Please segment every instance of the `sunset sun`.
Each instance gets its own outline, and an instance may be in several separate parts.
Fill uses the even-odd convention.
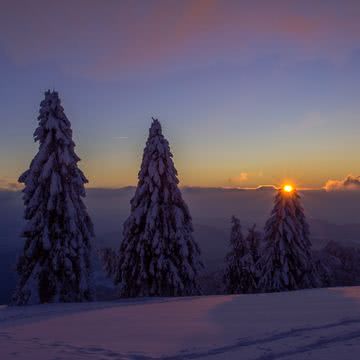
[[[286,184],[288,185],[284,185],[283,188],[284,191],[290,193],[294,190],[292,185]]]

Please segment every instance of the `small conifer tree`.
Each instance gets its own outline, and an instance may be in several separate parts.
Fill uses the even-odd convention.
[[[256,277],[253,257],[250,248],[250,239],[244,239],[241,226],[239,219],[233,216],[231,220],[232,225],[230,239],[230,250],[225,259],[226,265],[224,276],[225,291],[230,294],[239,293],[247,293],[255,291],[256,287]]]

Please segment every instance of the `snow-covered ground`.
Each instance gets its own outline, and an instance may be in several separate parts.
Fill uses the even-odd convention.
[[[0,359],[48,360],[53,359],[172,359],[260,359],[264,360],[277,359],[342,359],[358,359],[360,355],[360,287],[320,289],[271,294],[228,296],[213,296],[167,299],[151,299],[83,304],[62,304],[21,307],[0,307]]]

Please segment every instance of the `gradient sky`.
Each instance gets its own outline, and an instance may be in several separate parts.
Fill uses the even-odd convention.
[[[79,164],[90,180],[90,186],[114,187],[135,184],[143,150],[152,116],[158,117],[172,148],[182,185],[205,186],[256,186],[262,184],[279,184],[290,178],[300,187],[320,187],[329,179],[340,179],[349,174],[360,175],[360,0],[306,0],[238,1],[214,0],[102,1],[86,0],[40,1],[0,0],[0,187],[13,183],[21,172],[27,168],[37,149],[32,140],[40,101],[46,88],[59,90],[67,116],[72,123],[78,153],[83,161]]]

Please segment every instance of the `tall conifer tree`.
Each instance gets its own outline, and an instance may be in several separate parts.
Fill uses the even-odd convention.
[[[192,221],[189,210],[183,199],[178,186],[179,182],[172,158],[168,141],[163,136],[160,123],[157,119],[153,119],[143,156],[136,193],[131,201],[131,214],[124,224],[123,239],[120,249],[119,266],[115,281],[120,284],[120,294],[125,297],[146,296],[178,296],[199,294],[199,287],[197,281],[198,272],[202,265],[200,259],[200,250],[193,238],[193,230]]]
[[[25,206],[25,215],[26,224],[21,235],[25,238],[25,244],[17,265],[17,270],[19,278],[17,288],[12,301],[17,305],[41,303],[87,301],[92,299],[93,295],[91,281],[91,239],[93,235],[93,226],[82,199],[85,195],[84,185],[87,180],[77,165],[79,158],[74,151],[75,144],[72,139],[71,125],[65,114],[57,92],[48,90],[45,94],[45,99],[41,102],[37,128],[34,134],[34,140],[39,143],[39,149],[28,170],[21,175],[19,182],[24,183],[23,197]]]

